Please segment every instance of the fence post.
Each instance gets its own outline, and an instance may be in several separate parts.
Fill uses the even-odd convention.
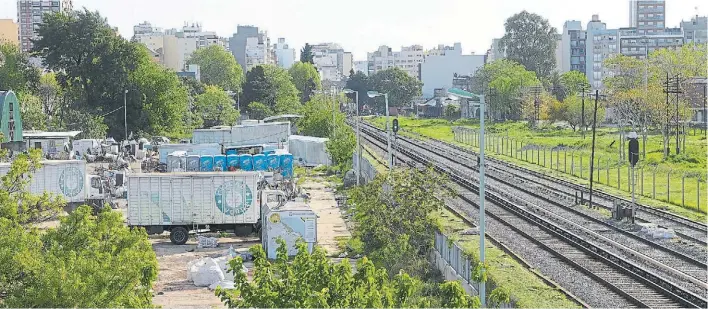
[[[544,147],[543,150],[543,166],[546,167],[546,147]]]
[[[540,148],[537,147],[536,149],[537,151],[537,165],[541,165],[540,160]],[[544,153],[545,155],[545,151],[544,149]]]
[[[696,178],[697,180],[697,209],[700,210],[700,188],[701,178],[700,176]]]
[[[574,175],[574,152],[576,151],[572,151],[571,154],[571,175],[575,176]]]
[[[643,165],[640,169],[640,175],[641,179],[640,186],[640,195],[644,196],[644,179],[643,175],[644,167]]]
[[[682,178],[682,207],[685,207],[685,179],[686,175],[687,174],[683,173]]]
[[[670,203],[670,177],[671,171],[670,169],[667,173],[667,202]]]
[[[656,199],[656,174],[658,166],[654,168],[653,175],[653,183],[652,185],[653,189],[652,198],[655,199]]]
[[[583,178],[583,161],[582,152],[580,155],[580,178]]]
[[[619,189],[621,189],[621,174],[620,169],[621,171],[621,166],[618,166],[617,169],[618,182],[617,187]]]
[[[597,183],[600,183],[600,171],[601,167],[600,163],[600,159],[598,156],[597,160],[597,164],[595,165],[597,170],[596,175],[597,173],[597,177],[596,179]]]
[[[567,173],[567,149],[564,149],[564,173],[568,174]]]

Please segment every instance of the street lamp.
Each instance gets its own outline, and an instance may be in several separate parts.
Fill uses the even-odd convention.
[[[125,135],[125,139],[127,142],[128,138],[127,117],[127,95],[129,91],[128,89],[124,90],[124,119]]]
[[[391,140],[391,136],[389,128],[389,116],[388,93],[380,93],[376,91],[367,91],[368,97],[373,98],[383,96],[385,100],[386,118],[386,126],[385,126],[387,137],[387,151],[389,167],[389,173],[392,169],[393,163],[392,161]]]
[[[357,185],[360,185],[361,165],[361,160],[360,162],[361,154],[360,134],[359,117],[359,93],[360,92],[346,88],[342,91],[347,94],[355,93],[356,114],[355,118],[356,128],[356,140],[357,146],[356,144],[357,160],[357,172],[356,170],[357,178]]]
[[[485,129],[484,121],[485,105],[485,96],[472,93],[455,88],[447,89],[450,98],[463,98],[468,99],[479,98],[480,102],[480,120],[479,143],[479,194],[480,200],[479,204],[480,212],[479,218],[480,248],[480,262],[484,266],[485,258],[485,208],[484,204],[485,198],[485,156],[484,152],[485,146],[485,137],[484,139]],[[479,292],[482,307],[486,306],[486,301],[485,292],[486,288],[484,283],[480,283]],[[484,268],[481,269],[484,273]]]

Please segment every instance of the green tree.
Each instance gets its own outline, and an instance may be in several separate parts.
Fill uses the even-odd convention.
[[[586,76],[586,75],[578,71],[569,71],[560,75],[560,82],[565,94],[568,96],[576,95],[580,93],[583,89],[588,90],[590,89],[590,85]]]
[[[292,113],[297,111],[300,107],[298,95],[298,91],[293,83],[292,78],[287,70],[271,65],[259,65],[250,70],[246,76],[246,82],[244,85],[244,101],[247,106],[253,102],[259,102],[265,104],[269,109],[275,113]]]
[[[451,121],[455,119],[455,118],[459,118],[459,109],[457,106],[450,104],[444,107],[446,108],[444,110],[445,118]]]
[[[351,90],[358,91],[358,95],[359,105],[360,111],[363,106],[367,104],[369,99],[367,95],[367,91],[371,90],[369,77],[360,70],[349,77],[346,83],[346,88]],[[353,103],[356,98],[356,93],[347,94],[347,96]]]
[[[300,102],[303,103],[308,102],[316,90],[321,90],[322,87],[319,74],[314,66],[308,62],[296,62],[289,70],[289,72],[292,77],[293,82],[296,88],[300,93]]]
[[[64,104],[66,104],[66,100],[64,100],[64,93],[56,78],[56,74],[52,72],[44,73],[40,78],[37,88],[37,95],[41,100],[43,113],[45,114],[48,125],[56,122],[58,120],[55,119],[62,109],[64,109]]]
[[[567,121],[573,130],[580,128],[586,130],[592,127],[593,121],[594,101],[586,98],[584,106],[584,110],[585,126],[582,125],[583,106],[581,98],[577,96],[570,96],[563,102],[566,107],[564,120]],[[605,111],[604,104],[598,104],[598,109],[597,118],[598,124],[605,120]]]
[[[447,308],[481,308],[481,303],[478,297],[473,297],[467,294],[466,293],[458,281],[450,281],[443,283],[440,287],[442,303],[441,306]]]
[[[371,89],[379,92],[388,94],[389,102],[389,106],[394,107],[400,107],[409,106],[413,98],[420,96],[422,93],[422,83],[416,78],[411,76],[401,69],[396,67],[380,71],[374,74],[369,78]],[[376,100],[380,111],[385,111],[384,102],[384,98],[380,98]],[[360,97],[366,93],[360,93]]]
[[[35,88],[39,80],[40,73],[38,69],[33,67],[29,62],[28,55],[21,52],[18,46],[8,42],[0,41],[0,90],[12,90],[16,92],[25,92]]]
[[[324,137],[330,138],[326,146],[334,164],[337,166],[340,171],[346,171],[351,167],[352,159],[356,141],[354,133],[350,126],[345,123],[346,116],[336,108],[338,104],[329,97],[320,94],[312,97],[310,101],[305,104],[301,110],[302,117],[297,124],[300,134],[309,136]]]
[[[249,118],[254,119],[263,119],[267,117],[273,116],[273,110],[269,107],[262,103],[258,102],[252,102],[248,105],[247,109],[249,114]]]
[[[47,120],[46,113],[44,113],[41,99],[37,96],[29,93],[19,93],[18,95],[23,125],[23,129],[46,130],[48,122]]]
[[[41,233],[35,229],[27,229],[16,222],[5,218],[0,218],[0,262],[0,292],[3,296],[3,305],[10,307],[128,307],[135,308],[151,306],[153,284],[157,276],[157,259],[144,230],[125,227],[121,213],[106,209],[97,216],[93,216],[91,207],[82,206],[68,216],[61,218],[60,227]]]
[[[25,154],[20,154],[13,160],[7,173],[0,178],[0,216],[0,220],[5,219],[9,220],[16,224],[26,227],[55,218],[64,205],[63,200],[48,193],[40,195],[33,195],[28,192],[28,187],[35,171],[41,167],[40,161],[42,155],[41,150],[33,149]],[[3,280],[0,274],[0,282]]]
[[[240,115],[238,111],[234,107],[234,102],[224,90],[216,86],[207,86],[204,93],[196,97],[195,106],[195,112],[203,121],[203,127],[210,127],[222,125],[226,125],[230,126],[235,124]]]
[[[219,87],[228,91],[239,92],[241,91],[244,78],[242,69],[235,59],[233,55],[222,47],[217,45],[210,45],[209,47],[197,49],[191,56],[188,62],[190,64],[195,64],[200,66],[201,78],[202,82],[208,85],[214,85]]]
[[[444,207],[444,198],[451,193],[447,186],[447,178],[431,170],[419,171],[415,169],[401,169],[393,171],[390,175],[379,175],[371,182],[363,186],[354,188],[350,194],[349,199],[356,207],[353,211],[356,227],[353,232],[353,237],[363,243],[362,253],[368,256],[377,266],[385,268],[392,277],[401,270],[413,275],[426,277],[432,268],[426,257],[433,245],[434,231],[440,227],[434,213]]]
[[[473,78],[472,92],[480,94],[487,94],[487,103],[489,106],[489,115],[494,118],[509,119],[519,119],[522,115],[524,107],[524,99],[532,87],[537,87],[541,85],[534,72],[526,70],[523,66],[513,61],[502,59],[489,63],[478,69]]]
[[[525,10],[508,18],[505,23],[505,33],[500,42],[502,50],[504,50],[508,59],[519,63],[527,69],[536,73],[541,79],[549,77],[555,66],[555,59],[556,39],[557,33],[556,29],[549,24],[548,20],[536,14],[527,12]]]
[[[206,85],[200,81],[193,78],[182,76],[184,77],[180,77],[180,80],[185,87],[187,87],[190,96],[192,97],[196,97],[196,96],[204,93],[206,89]]]
[[[300,62],[314,64],[314,56],[312,51],[312,47],[313,46],[308,43],[306,43],[300,52]]]

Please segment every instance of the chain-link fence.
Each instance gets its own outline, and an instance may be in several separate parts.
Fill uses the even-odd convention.
[[[705,174],[675,170],[665,165],[656,165],[640,162],[634,167],[635,191],[636,195],[663,201],[684,207],[706,211],[706,197],[704,192],[707,186]],[[590,178],[591,156],[587,150],[564,146],[548,147],[531,144],[522,139],[485,133],[485,145],[486,151],[505,156],[574,176],[585,179]],[[624,161],[619,161],[617,157],[601,156],[596,155],[592,167],[594,181],[627,192],[632,193],[631,180],[632,170],[630,165]],[[455,141],[479,148],[479,136],[477,130],[459,127],[455,127],[453,131]]]

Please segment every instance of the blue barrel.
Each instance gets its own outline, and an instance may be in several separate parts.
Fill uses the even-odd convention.
[[[268,170],[270,171],[274,171],[279,169],[280,167],[280,158],[277,154],[271,153],[273,154],[268,154],[266,157]]]
[[[200,157],[200,171],[204,172],[208,172],[213,171],[213,164],[214,156],[205,155]]]
[[[186,171],[189,172],[198,172],[200,169],[200,156],[196,155],[189,155],[188,157],[187,155],[186,166]]]
[[[266,156],[263,154],[257,154],[253,156],[254,168],[257,171],[266,171],[267,169],[267,165]]]
[[[242,170],[247,171],[253,171],[253,159],[252,155],[248,154],[241,154],[243,155],[239,155],[239,165]]]
[[[234,154],[226,156],[227,170],[233,170],[238,168],[239,166],[239,156]]]
[[[291,154],[282,154],[281,156],[280,154],[281,162],[281,166],[282,172],[281,172],[284,177],[292,177],[293,175],[293,155]]]
[[[226,171],[227,164],[226,163],[226,156],[224,155],[215,155],[214,158],[214,170],[217,171]]]
[[[227,148],[226,153],[227,156],[232,155],[236,155],[238,154],[236,149],[228,149]]]

